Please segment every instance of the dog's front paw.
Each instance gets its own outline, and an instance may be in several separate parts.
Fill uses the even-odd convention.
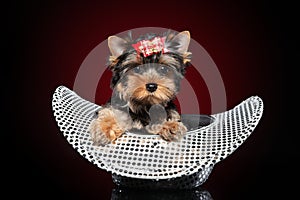
[[[91,123],[89,129],[92,141],[93,141],[94,145],[104,145],[113,142],[117,139],[125,132],[127,128],[128,127],[123,124],[125,123],[120,123],[120,117],[122,120],[122,114],[120,111],[116,111],[111,109],[102,109],[104,110],[100,110],[98,114],[98,118],[94,119]],[[120,115],[115,115],[118,114]]]
[[[170,120],[171,121],[166,121],[162,124],[155,124],[147,127],[148,131],[149,132],[154,133],[160,135],[164,140],[169,141],[178,141],[184,136],[187,131],[187,129],[183,123],[181,122]]]
[[[164,139],[168,141],[179,141],[184,135],[187,131],[187,129],[183,124],[182,122],[172,121],[167,121],[163,123],[162,128],[159,132],[158,134]]]
[[[90,131],[91,137],[92,140],[94,145],[104,145],[113,142],[118,138],[124,133],[124,132],[125,131],[118,127],[117,123],[111,119],[105,119],[101,120],[97,119],[94,119],[91,123],[89,131]]]

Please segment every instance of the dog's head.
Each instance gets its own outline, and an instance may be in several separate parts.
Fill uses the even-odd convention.
[[[171,33],[166,33],[160,36],[153,34],[149,34],[142,36],[137,40],[133,40],[129,37],[124,39],[116,36],[110,36],[108,39],[108,44],[111,54],[109,67],[113,73],[111,84],[112,89],[117,92],[119,97],[129,103],[131,108],[136,104],[142,105],[165,104],[174,98],[179,90],[181,79],[184,77],[186,69],[190,62],[191,53],[188,50],[190,39],[190,35],[188,31],[184,31],[177,34]]]

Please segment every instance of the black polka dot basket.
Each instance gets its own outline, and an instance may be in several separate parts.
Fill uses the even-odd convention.
[[[187,134],[178,142],[168,142],[156,135],[141,134],[132,132],[127,132],[117,139],[115,143],[102,146],[94,146],[88,130],[90,123],[94,117],[96,111],[102,107],[80,97],[73,91],[64,86],[60,86],[55,91],[53,95],[52,103],[55,119],[60,130],[66,139],[79,154],[100,168],[111,173],[113,181],[116,185],[130,188],[173,189],[189,189],[197,187],[204,183],[209,176],[215,164],[225,158],[232,153],[248,138],[255,128],[262,117],[263,111],[263,100],[257,96],[252,96],[242,102],[230,110],[220,113],[209,115],[198,115],[182,114],[182,121],[188,128]]]

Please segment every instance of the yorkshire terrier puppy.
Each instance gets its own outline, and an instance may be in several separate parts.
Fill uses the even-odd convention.
[[[184,125],[173,101],[180,88],[180,83],[186,72],[186,68],[190,63],[191,54],[188,50],[190,39],[190,34],[187,30],[177,34],[168,32],[161,35],[149,34],[142,36],[135,41],[130,37],[124,39],[116,36],[110,36],[107,43],[111,53],[109,67],[112,71],[111,87],[113,91],[111,98],[98,112],[96,118],[92,120],[89,129],[92,139],[95,145],[104,145],[108,143],[113,142],[120,137],[126,131],[136,129],[143,130],[152,134],[157,134],[167,141],[178,141],[186,133],[187,129]]]

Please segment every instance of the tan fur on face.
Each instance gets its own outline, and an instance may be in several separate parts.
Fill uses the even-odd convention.
[[[161,76],[157,74],[155,70],[150,70],[141,75],[141,74],[128,75],[127,87],[122,91],[121,91],[123,99],[127,101],[129,101],[133,99],[147,103],[154,104],[158,104],[169,101],[175,96],[175,92],[176,88],[173,80],[167,77]],[[147,91],[146,87],[144,86],[148,83],[156,83],[158,86],[156,91],[151,93],[152,92]]]

